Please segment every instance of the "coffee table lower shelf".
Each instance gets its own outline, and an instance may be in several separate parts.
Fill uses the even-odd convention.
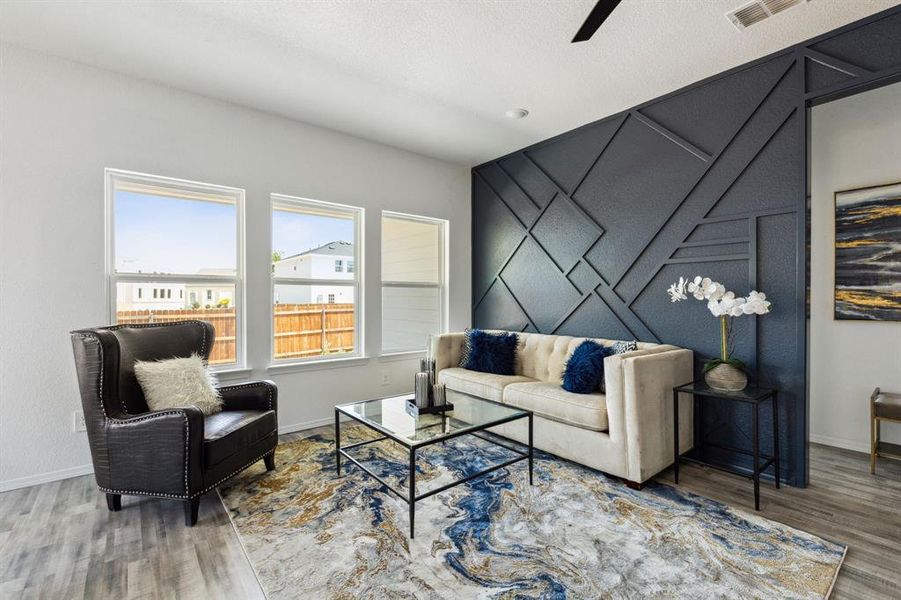
[[[336,468],[338,476],[342,475],[342,456],[380,483],[391,492],[409,505],[410,539],[414,538],[415,508],[416,502],[461,484],[524,460],[528,460],[529,476],[529,485],[533,485],[533,415],[530,413],[487,425],[477,429],[454,432],[414,445],[408,445],[401,440],[388,435],[343,446],[340,443],[340,415],[345,415],[379,433],[385,433],[364,420],[358,419],[353,415],[335,408],[335,424]],[[472,435],[516,454],[517,456],[491,467],[417,495],[415,481],[417,449],[458,437],[463,435]],[[384,440],[392,440],[408,449],[409,460],[408,485],[407,493],[397,489],[349,454],[347,450],[375,443]],[[486,429],[521,418],[528,418],[528,449],[525,451],[494,439],[482,433]]]

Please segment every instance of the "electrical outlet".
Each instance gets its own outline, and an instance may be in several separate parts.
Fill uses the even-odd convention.
[[[77,410],[73,412],[73,431],[78,432],[82,431],[86,431],[86,424],[84,414],[82,410]]]
[[[383,386],[390,385],[390,377],[389,373],[383,371],[382,376],[382,381],[381,383]]]

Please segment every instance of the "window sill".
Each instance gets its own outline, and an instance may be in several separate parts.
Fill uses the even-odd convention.
[[[391,362],[416,359],[425,357],[427,351],[423,350],[419,350],[415,351],[409,351],[383,354],[378,357],[379,362]]]
[[[232,381],[245,378],[252,374],[253,369],[248,367],[236,367],[232,368],[226,368],[219,370],[214,369],[211,371],[219,381]]]
[[[353,357],[315,360],[302,362],[286,363],[278,363],[268,366],[266,370],[270,373],[276,374],[280,373],[310,371],[358,366],[365,365],[370,361],[369,357],[358,357]]]

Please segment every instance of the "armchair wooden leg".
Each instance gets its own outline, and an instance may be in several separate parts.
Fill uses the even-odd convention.
[[[274,471],[276,467],[275,462],[275,451],[265,456],[263,460],[267,471]]]
[[[195,498],[191,499],[184,502],[185,522],[186,526],[192,526],[196,524],[198,519],[200,496]]]
[[[121,495],[117,494],[107,493],[106,497],[108,509],[113,512],[121,511]]]

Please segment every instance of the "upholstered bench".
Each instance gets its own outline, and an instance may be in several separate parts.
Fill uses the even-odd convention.
[[[901,445],[881,441],[881,421],[889,421],[901,423],[901,394],[884,392],[877,387],[871,396],[871,455],[870,468],[871,474],[875,474],[877,457],[881,457],[901,460]]]

